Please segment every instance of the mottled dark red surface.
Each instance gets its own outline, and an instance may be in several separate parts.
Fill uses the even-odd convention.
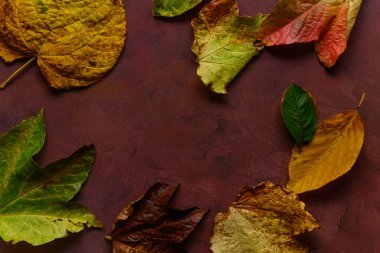
[[[45,164],[70,154],[82,145],[95,143],[98,150],[98,157],[92,174],[76,200],[90,208],[105,225],[104,230],[90,230],[36,248],[23,244],[14,246],[0,243],[1,253],[111,253],[111,245],[103,239],[120,209],[129,202],[135,199],[156,181],[174,183],[180,180],[181,186],[174,203],[176,207],[183,208],[195,205],[212,210],[186,244],[190,253],[207,253],[214,215],[226,209],[233,200],[241,185],[255,185],[266,179],[284,185],[287,181],[287,167],[291,148],[293,143],[282,122],[279,112],[279,100],[284,89],[293,80],[310,90],[318,101],[320,120],[356,106],[363,91],[367,91],[367,98],[361,110],[366,126],[366,139],[361,155],[350,173],[319,191],[302,195],[302,199],[323,227],[305,237],[312,253],[380,253],[380,98],[380,42],[380,2],[376,0],[365,0],[347,51],[331,71],[326,71],[318,62],[311,45],[267,49],[248,66],[231,85],[228,96],[219,96],[209,93],[195,73],[196,69],[195,57],[190,49],[193,38],[190,22],[200,8],[184,16],[170,20],[153,18],[151,14],[151,1],[129,0],[126,4],[129,27],[129,34],[125,51],[114,71],[97,84],[87,89],[65,92],[56,92],[47,85],[36,66],[31,67],[5,90],[0,92],[0,131],[3,132],[23,119],[36,113],[44,106],[46,110],[47,140],[44,150],[36,159]],[[242,13],[253,15],[260,11],[270,11],[276,0],[240,0]],[[19,66],[20,62],[9,66],[1,63],[0,79],[4,80]]]

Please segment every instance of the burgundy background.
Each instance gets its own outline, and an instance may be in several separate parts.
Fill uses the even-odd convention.
[[[309,89],[318,101],[320,120],[356,106],[363,91],[367,91],[367,98],[361,110],[366,126],[366,137],[362,152],[351,172],[321,190],[301,195],[309,210],[318,220],[323,228],[307,235],[305,239],[313,253],[367,253],[380,252],[380,174],[379,165],[380,75],[379,65],[380,35],[380,2],[376,0],[365,0],[351,38],[348,49],[333,69],[328,72],[319,64],[311,44],[267,49],[250,63],[231,85],[227,96],[214,95],[197,78],[195,58],[190,48],[194,39],[190,22],[197,14],[198,8],[183,16],[172,19],[158,19],[151,16],[152,1],[128,0],[126,6],[129,32],[126,47],[118,64],[113,71],[100,82],[89,88],[59,93],[47,85],[35,64],[0,93],[0,132],[5,131],[22,120],[37,113],[44,106],[46,110],[47,142],[37,161],[46,164],[68,155],[83,145],[95,143],[98,150],[97,161],[87,183],[76,199],[95,213],[105,226],[104,230],[90,230],[35,248],[22,243],[12,246],[1,242],[0,251],[4,253],[102,253],[111,252],[111,245],[103,239],[120,209],[141,194],[156,181],[174,183],[180,180],[181,186],[172,205],[181,208],[197,206],[211,211],[185,245],[191,253],[207,253],[214,215],[225,210],[234,199],[241,185],[255,185],[265,180],[285,185],[288,179],[287,166],[293,143],[282,122],[279,111],[279,102],[282,92],[292,80]],[[240,0],[241,13],[254,16],[257,12],[270,12],[276,0]],[[23,63],[19,62],[8,66],[0,62],[0,80],[4,80]]]

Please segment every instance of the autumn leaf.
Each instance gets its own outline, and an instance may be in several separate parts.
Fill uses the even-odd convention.
[[[260,14],[255,17],[245,17],[239,16],[239,10],[236,0],[213,0],[210,4],[206,5],[201,11],[199,15],[199,19],[193,19],[192,24],[194,30],[195,40],[191,50],[198,56],[197,61],[199,65],[197,72],[206,86],[210,86],[211,90],[217,93],[227,93],[226,87],[254,56],[258,55],[260,50],[264,47],[254,45],[261,24],[267,16]]]
[[[77,193],[87,178],[95,158],[95,146],[83,147],[69,157],[53,163],[44,168],[40,167],[32,158],[41,150],[45,139],[45,127],[42,111],[38,116],[27,119],[0,137],[0,235],[5,241],[15,243],[22,241],[35,245],[40,245],[65,236],[69,233],[77,233],[85,227],[101,227],[101,224],[90,211],[80,205],[69,202]]]
[[[346,0],[339,11],[330,28],[323,36],[320,40],[315,43],[315,49],[318,55],[319,59],[326,67],[333,67],[340,56],[345,51],[350,34],[354,25],[359,12],[361,6],[362,0]]]
[[[106,238],[113,241],[113,253],[133,253],[137,252],[142,253],[173,253],[186,252],[180,245],[190,234],[205,215],[206,211],[202,211],[197,208],[192,208],[184,210],[180,210],[169,208],[168,205],[177,187],[161,183],[157,183],[150,188],[144,195],[124,208],[118,216],[114,224],[111,234]]]
[[[51,87],[59,89],[65,89],[90,85],[98,81],[111,70],[116,63],[123,49],[126,33],[126,21],[124,7],[121,0],[89,0],[49,1],[45,0],[31,1],[22,1],[0,0],[0,57],[7,62],[12,62],[17,59],[26,58],[30,59],[21,70],[30,64],[36,59],[41,70]],[[19,70],[0,86],[4,88],[19,72]]]
[[[327,67],[332,67],[340,56],[346,49],[348,39],[356,20],[362,1],[363,0],[279,0],[273,12],[263,23],[260,31],[259,38],[266,46],[271,46],[298,43],[316,42],[315,48],[321,63]]]
[[[360,153],[364,139],[364,124],[357,108],[356,110],[349,110],[331,117],[318,126],[314,137],[310,144],[303,147],[302,152],[298,152],[298,148],[294,147],[290,161],[289,168],[290,179],[288,183],[287,188],[297,193],[302,193],[308,191],[315,190],[340,177],[351,169]]]
[[[180,15],[193,8],[203,1],[204,0],[154,0],[153,7],[153,15],[156,16],[172,17]]]
[[[305,210],[305,204],[299,200],[296,194],[289,192],[278,185],[268,182],[264,182],[255,187],[242,187],[236,201],[230,206],[227,213],[220,213],[216,215],[214,230],[211,240],[211,250],[215,253],[271,253],[275,252],[288,253],[303,253],[308,252],[307,247],[297,240],[297,236],[308,231],[311,231],[319,226],[311,214]]]
[[[283,119],[287,128],[291,134],[294,140],[299,144],[298,146],[308,143],[311,141],[315,133],[317,124],[317,114],[316,105],[315,101],[311,95],[308,91],[293,83],[288,88],[284,93],[281,102],[281,110]]]

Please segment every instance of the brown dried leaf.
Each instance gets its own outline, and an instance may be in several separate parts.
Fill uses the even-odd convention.
[[[264,182],[255,187],[242,187],[236,201],[229,208],[228,213],[220,213],[216,216],[215,221],[214,233],[211,239],[211,248],[214,253],[271,253],[275,252],[288,253],[301,253],[308,252],[308,248],[297,240],[296,236],[306,232],[311,231],[319,226],[313,216],[305,210],[305,204],[298,200],[297,195],[284,189],[280,186],[269,182]]]
[[[118,216],[108,239],[113,241],[113,253],[164,253],[178,253],[187,252],[180,245],[190,234],[201,220],[207,211],[203,211],[198,208],[192,208],[184,210],[180,210],[168,208],[168,205],[177,187],[161,183],[157,183],[150,188],[145,194],[122,210]]]

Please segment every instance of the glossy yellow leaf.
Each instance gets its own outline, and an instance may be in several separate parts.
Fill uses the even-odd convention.
[[[304,253],[308,252],[307,247],[297,240],[296,236],[308,231],[311,231],[319,226],[311,214],[305,210],[305,204],[298,200],[297,195],[284,189],[280,186],[269,182],[264,182],[255,187],[242,187],[236,201],[229,208],[227,213],[220,213],[216,216],[215,221],[214,233],[211,239],[211,250],[215,253]]]
[[[317,189],[336,179],[349,171],[354,164],[360,152],[364,139],[364,124],[358,110],[349,110],[331,117],[318,126],[315,136],[309,145],[303,147],[301,153],[298,147],[294,147],[289,166],[290,179],[287,188],[297,193],[302,193],[308,191]]]
[[[17,59],[24,58],[36,59],[43,74],[52,88],[65,89],[90,85],[101,79],[116,63],[123,48],[126,35],[126,22],[124,6],[121,0],[42,0],[24,1],[0,0],[0,57],[7,62],[12,62]]]

